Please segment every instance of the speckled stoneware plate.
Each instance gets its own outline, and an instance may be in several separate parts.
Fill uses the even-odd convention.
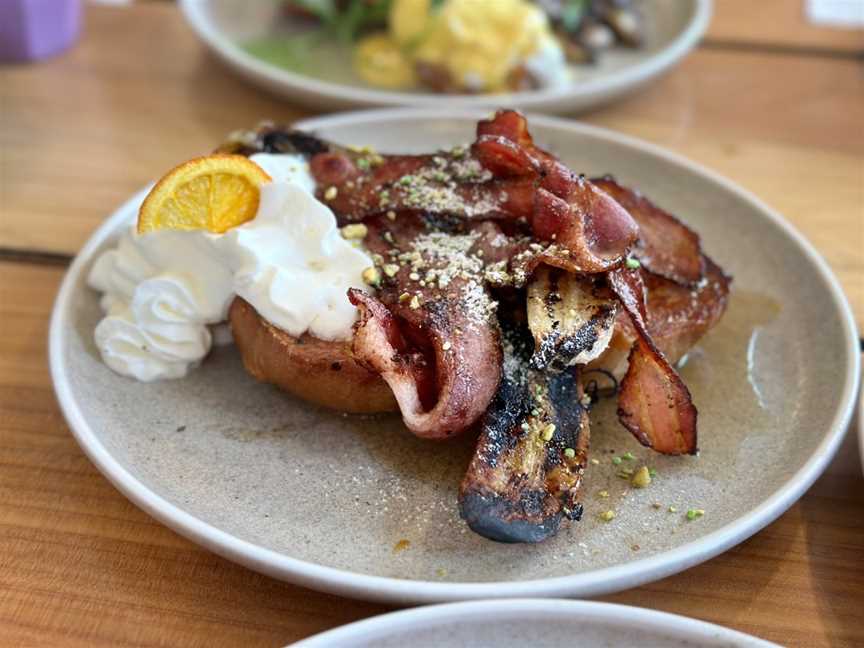
[[[247,376],[233,347],[218,349],[184,380],[145,384],[117,376],[101,363],[91,336],[100,316],[97,295],[85,286],[85,276],[96,254],[135,218],[140,194],[121,207],[93,236],[73,263],[57,298],[50,333],[51,368],[59,400],[75,436],[97,466],[135,503],[179,532],[229,558],[276,577],[344,595],[402,603],[505,596],[594,595],[630,587],[677,572],[720,553],[764,527],[795,501],[827,465],[849,421],[858,377],[858,342],[850,310],[830,270],[810,245],[775,212],[713,173],[643,142],[568,121],[536,116],[530,123],[536,138],[575,168],[590,174],[612,172],[691,224],[701,234],[706,250],[736,278],[727,316],[692,352],[683,372],[700,412],[700,457],[666,458],[641,447],[615,420],[613,403],[607,402],[592,412],[592,455],[601,462],[589,467],[584,486],[585,517],[540,546],[496,544],[471,533],[457,515],[456,491],[473,447],[470,437],[439,444],[410,437],[397,417],[359,418],[336,415],[299,402]],[[471,140],[477,114],[442,116],[440,111],[390,110],[339,115],[302,122],[299,126],[344,143],[369,144],[382,151],[421,152]],[[609,460],[627,451],[658,471],[648,489],[630,491]],[[703,518],[688,522],[683,512],[692,507],[706,510]],[[617,513],[612,523],[601,522],[597,514],[610,509]]]
[[[471,648],[485,646],[500,648],[561,648],[575,645],[584,648],[623,646],[678,648],[692,647],[713,648],[778,648],[775,644],[715,625],[675,615],[639,608],[606,603],[548,599],[518,599],[477,601],[429,606],[391,613],[344,626],[294,644],[292,648],[389,648],[446,646],[450,648]]]
[[[609,101],[645,85],[677,64],[698,42],[710,22],[712,0],[642,0],[646,19],[646,45],[639,50],[616,48],[604,53],[595,65],[573,66],[573,82],[558,88],[504,95],[479,94],[469,95],[444,95],[425,92],[401,92],[377,89],[366,84],[351,72],[350,59],[337,51],[313,52],[307,71],[298,73],[252,54],[244,45],[273,36],[280,5],[272,0],[179,0],[184,16],[194,32],[210,49],[232,69],[251,82],[295,102],[301,102],[314,107],[349,108],[376,106],[414,106],[448,110],[453,108],[504,105],[548,113],[581,110]]]

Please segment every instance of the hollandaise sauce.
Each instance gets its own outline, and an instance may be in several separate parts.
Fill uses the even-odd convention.
[[[435,3],[430,0],[393,0],[390,8],[387,31],[364,37],[357,46],[354,61],[356,72],[367,82],[376,86],[392,88],[410,88],[418,83],[417,71],[423,69],[434,69],[447,78],[451,90],[469,92],[497,92],[509,90],[513,73],[521,67],[534,74],[537,85],[548,85],[562,79],[566,73],[563,52],[552,35],[546,15],[538,6],[526,0],[447,0]]]
[[[352,42],[331,38],[321,31],[268,37],[245,44],[245,49],[255,57],[290,70],[336,83],[371,86],[391,90],[430,90],[461,93],[502,92],[526,88],[515,81],[529,79],[529,87],[538,88],[564,84],[570,77],[563,50],[551,30],[546,14],[530,0],[385,0],[387,5],[385,28],[365,34]]]

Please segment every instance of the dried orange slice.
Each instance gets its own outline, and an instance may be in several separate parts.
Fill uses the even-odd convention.
[[[259,206],[261,185],[271,180],[270,176],[258,165],[242,155],[216,154],[191,160],[173,169],[158,182],[146,197],[139,211],[137,229],[140,234],[162,229],[185,230],[206,230],[218,234],[254,218]]]

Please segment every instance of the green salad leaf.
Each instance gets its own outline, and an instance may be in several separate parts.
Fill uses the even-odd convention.
[[[562,0],[561,19],[560,17],[562,27],[568,32],[575,32],[579,27],[588,9],[588,0]]]

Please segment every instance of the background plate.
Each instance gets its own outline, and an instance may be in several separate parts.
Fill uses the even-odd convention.
[[[664,458],[642,448],[614,419],[614,404],[607,402],[592,414],[592,454],[601,464],[589,466],[584,488],[585,518],[542,545],[501,545],[472,534],[457,516],[456,491],[472,448],[471,438],[436,444],[408,436],[396,417],[362,419],[331,414],[293,399],[246,376],[234,348],[219,349],[185,380],[144,385],[115,375],[101,363],[91,337],[100,315],[96,294],[84,285],[93,257],[133,220],[141,195],[134,197],[97,231],[73,263],[59,293],[51,325],[50,351],[52,374],[62,408],[78,440],[97,466],[134,502],[181,533],[227,557],[274,576],[327,591],[391,602],[422,602],[495,596],[592,595],[628,588],[684,569],[735,545],[774,519],[802,494],[828,463],[849,421],[858,375],[858,342],[849,308],[824,261],[780,216],[718,176],[653,146],[606,131],[552,118],[533,117],[530,123],[537,138],[577,169],[593,174],[611,171],[687,221],[701,234],[706,249],[736,280],[727,316],[691,354],[683,373],[700,411],[700,457]],[[477,113],[442,118],[439,111],[402,110],[346,114],[302,122],[303,127],[345,143],[370,144],[382,151],[425,151],[470,140]],[[659,472],[652,486],[630,491],[609,459],[628,450]],[[689,506],[705,509],[705,517],[689,523],[682,514]],[[618,515],[610,524],[599,521],[598,513],[611,508]]]
[[[705,648],[777,648],[774,644],[715,625],[675,615],[639,608],[613,604],[581,601],[524,599],[507,601],[480,601],[431,606],[387,614],[347,625],[294,644],[293,648],[335,648],[349,645],[355,648],[400,648],[404,646],[446,646],[453,648],[492,646],[499,648],[559,648],[576,644],[582,648],[620,646],[679,648],[698,646]]]
[[[572,84],[561,88],[504,95],[446,95],[417,92],[399,92],[375,89],[362,83],[351,74],[343,57],[322,53],[314,75],[296,73],[251,55],[241,45],[273,32],[278,3],[271,0],[179,0],[184,15],[194,31],[211,50],[229,66],[253,83],[287,98],[314,107],[342,108],[372,106],[411,106],[447,109],[457,107],[505,105],[548,112],[576,111],[604,103],[644,85],[679,61],[695,46],[706,30],[711,16],[711,0],[644,0],[648,28],[646,45],[639,50],[615,49],[602,56],[596,66],[575,66],[576,78]]]

